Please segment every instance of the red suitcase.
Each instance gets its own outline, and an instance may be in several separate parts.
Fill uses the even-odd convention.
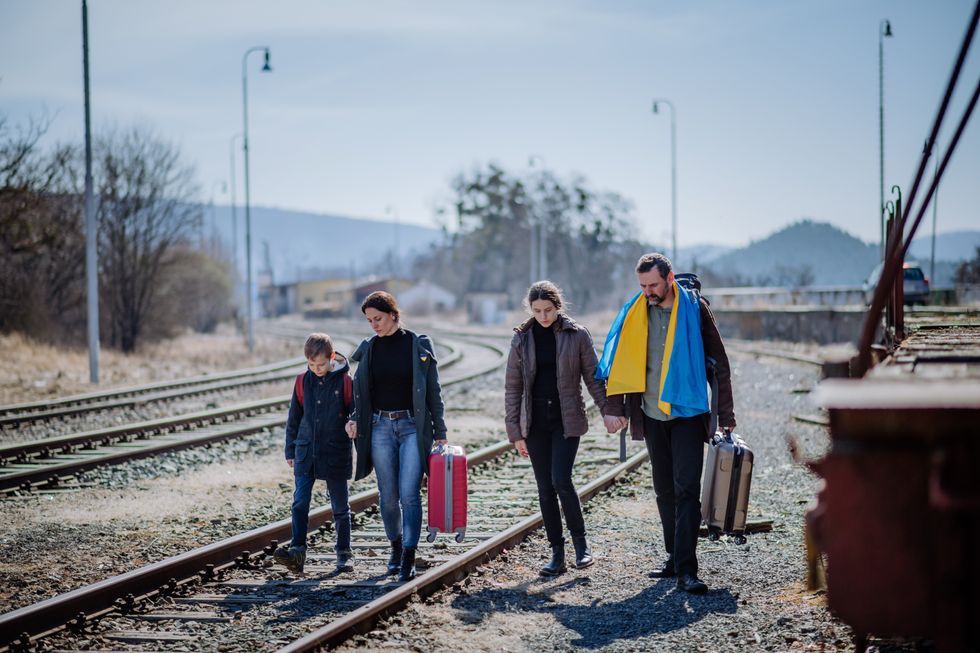
[[[462,447],[450,445],[433,447],[428,460],[429,467],[427,501],[428,513],[427,530],[427,542],[433,542],[438,532],[456,532],[456,542],[461,542],[465,535],[467,512],[467,464],[465,452]]]

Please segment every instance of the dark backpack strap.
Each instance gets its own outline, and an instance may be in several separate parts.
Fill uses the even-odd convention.
[[[299,374],[295,382],[295,392],[298,402],[302,406],[304,402],[303,392],[304,378],[306,373],[305,371]]]

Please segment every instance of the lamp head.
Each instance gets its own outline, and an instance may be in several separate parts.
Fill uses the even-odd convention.
[[[270,63],[270,50],[266,49],[264,53],[264,64],[261,72],[271,72],[272,70]]]
[[[887,20],[885,21],[884,32],[884,37],[892,37],[893,35],[890,23],[891,22]]]

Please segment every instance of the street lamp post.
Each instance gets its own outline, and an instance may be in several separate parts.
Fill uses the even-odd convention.
[[[653,103],[653,113],[659,113],[659,104],[662,103],[669,107],[670,111],[671,145],[671,212],[672,218],[671,223],[672,227],[671,232],[672,236],[672,254],[671,259],[676,266],[677,262],[677,212],[676,189],[676,133],[675,110],[674,106],[668,99],[656,99]]]
[[[86,230],[87,328],[89,345],[90,383],[99,384],[99,358],[100,354],[98,277],[97,230],[94,191],[93,187],[90,100],[88,30],[87,1],[82,0],[83,54],[85,150],[85,176],[84,180],[85,194],[84,207]]]
[[[546,279],[548,274],[547,267],[547,245],[546,228],[544,217],[535,213],[531,214],[533,223],[530,227],[531,243],[531,258],[532,282]],[[529,168],[534,168],[536,163],[543,172],[544,159],[537,155],[531,155],[528,162]]]
[[[890,23],[887,19],[882,19],[879,24],[879,146],[879,219],[881,256],[884,257],[885,247],[885,229],[884,214],[885,210],[884,197],[884,157],[883,78],[883,38],[893,36]]]
[[[248,130],[247,85],[247,57],[253,52],[264,51],[264,59],[263,72],[271,72],[270,59],[270,49],[265,46],[257,46],[249,49],[244,53],[242,60],[243,116],[243,147],[246,235],[245,249],[246,263],[246,301],[247,323],[247,344],[250,352],[254,351],[254,327],[252,299],[252,269],[250,219],[250,192]]]
[[[232,234],[233,288],[235,289],[236,303],[239,298],[239,265],[237,223],[236,190],[235,141],[243,136],[240,132],[233,135],[230,140],[230,203],[232,223]]]
[[[219,180],[215,180],[212,184],[209,197],[209,210],[211,222],[210,227],[211,233],[207,235],[207,227],[202,228],[202,250],[210,249],[215,252],[217,225],[216,212],[214,202],[215,194],[215,190],[220,188],[220,194],[227,192],[227,185],[225,181]],[[208,241],[209,235],[211,239],[210,248]]]

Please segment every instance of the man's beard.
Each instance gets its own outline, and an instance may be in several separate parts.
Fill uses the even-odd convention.
[[[662,297],[657,295],[655,293],[647,296],[648,303],[655,306],[659,306],[665,299],[665,296]]]

